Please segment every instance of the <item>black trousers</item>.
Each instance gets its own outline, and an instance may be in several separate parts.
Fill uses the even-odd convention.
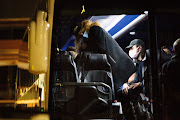
[[[129,89],[128,91],[128,95],[123,94],[122,90],[118,90],[117,93],[117,100],[121,102],[123,111],[123,113],[125,116],[126,120],[135,120],[135,116],[134,112],[136,111],[133,111],[131,103],[134,105],[132,106],[136,106],[138,102],[139,97],[139,93],[143,90],[141,89],[143,88],[139,87],[134,89]]]

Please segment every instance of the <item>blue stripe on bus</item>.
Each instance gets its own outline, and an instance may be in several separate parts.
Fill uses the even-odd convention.
[[[111,36],[112,36],[118,32],[123,28],[130,23],[140,15],[127,15],[121,19],[115,26],[108,31]]]
[[[70,46],[71,46],[75,47],[75,43],[74,45],[75,40],[75,36],[71,36],[71,37],[61,49],[62,51],[66,51],[66,49]]]

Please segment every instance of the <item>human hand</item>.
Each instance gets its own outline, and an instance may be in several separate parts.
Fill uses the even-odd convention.
[[[128,93],[129,85],[126,83],[123,84],[122,92],[127,95]]]
[[[136,83],[134,83],[130,85],[129,89],[132,89],[130,88],[135,89],[137,87],[141,86],[142,83],[140,82]]]

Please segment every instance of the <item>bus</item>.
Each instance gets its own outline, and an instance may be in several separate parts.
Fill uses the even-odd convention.
[[[169,2],[157,2],[153,7],[151,2],[148,4],[143,1],[129,3],[125,1],[120,4],[116,1],[109,3],[102,1],[99,3],[105,3],[100,5],[95,1],[70,1],[47,0],[43,1],[38,1],[31,18],[28,19],[27,27],[21,40],[11,41],[5,41],[1,40],[1,72],[2,84],[1,101],[1,108],[5,111],[1,113],[2,118],[11,118],[15,117],[20,119],[22,118],[31,119],[31,116],[38,114],[42,115],[47,114],[49,119],[120,119],[126,119],[121,102],[117,98],[117,83],[114,82],[112,68],[110,61],[115,59],[107,54],[78,53],[81,55],[80,65],[74,60],[72,54],[66,50],[70,46],[77,47],[75,43],[77,38],[72,33],[72,26],[77,23],[80,23],[84,20],[89,20],[93,22],[98,21],[103,29],[108,33],[122,50],[122,51],[128,55],[128,51],[125,49],[133,39],[141,39],[145,44],[148,59],[147,80],[147,91],[149,94],[140,93],[138,103],[139,115],[144,119],[150,120],[155,119],[160,119],[164,120],[168,117],[166,99],[166,87],[162,73],[162,66],[166,61],[170,60],[171,55],[164,56],[163,46],[168,47],[173,55],[172,49],[173,43],[179,36],[179,30],[178,28],[180,16],[178,6],[174,3],[169,6]],[[12,111],[12,116],[7,115],[7,111]],[[10,46],[7,44],[15,44],[19,46]],[[135,112],[135,106],[132,105],[132,108]],[[127,83],[127,80],[122,81]],[[120,73],[123,71],[117,71]]]

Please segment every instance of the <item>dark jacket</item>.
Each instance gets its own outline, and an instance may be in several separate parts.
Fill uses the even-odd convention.
[[[89,31],[88,36],[89,38],[87,42],[87,46],[86,51],[88,51],[96,53],[106,53],[109,59],[109,63],[111,64],[113,76],[115,88],[115,90],[119,89],[119,88],[123,83],[127,82],[128,78],[136,71],[136,69],[131,59],[123,50],[118,44],[111,36],[111,35],[102,28],[98,26],[92,26]],[[112,56],[112,60],[111,58]]]
[[[164,64],[162,70],[163,68],[163,73],[165,76],[165,82],[168,88],[174,92],[179,92],[180,94],[180,87],[179,89],[180,81],[180,56],[173,56],[170,61],[169,61]]]

